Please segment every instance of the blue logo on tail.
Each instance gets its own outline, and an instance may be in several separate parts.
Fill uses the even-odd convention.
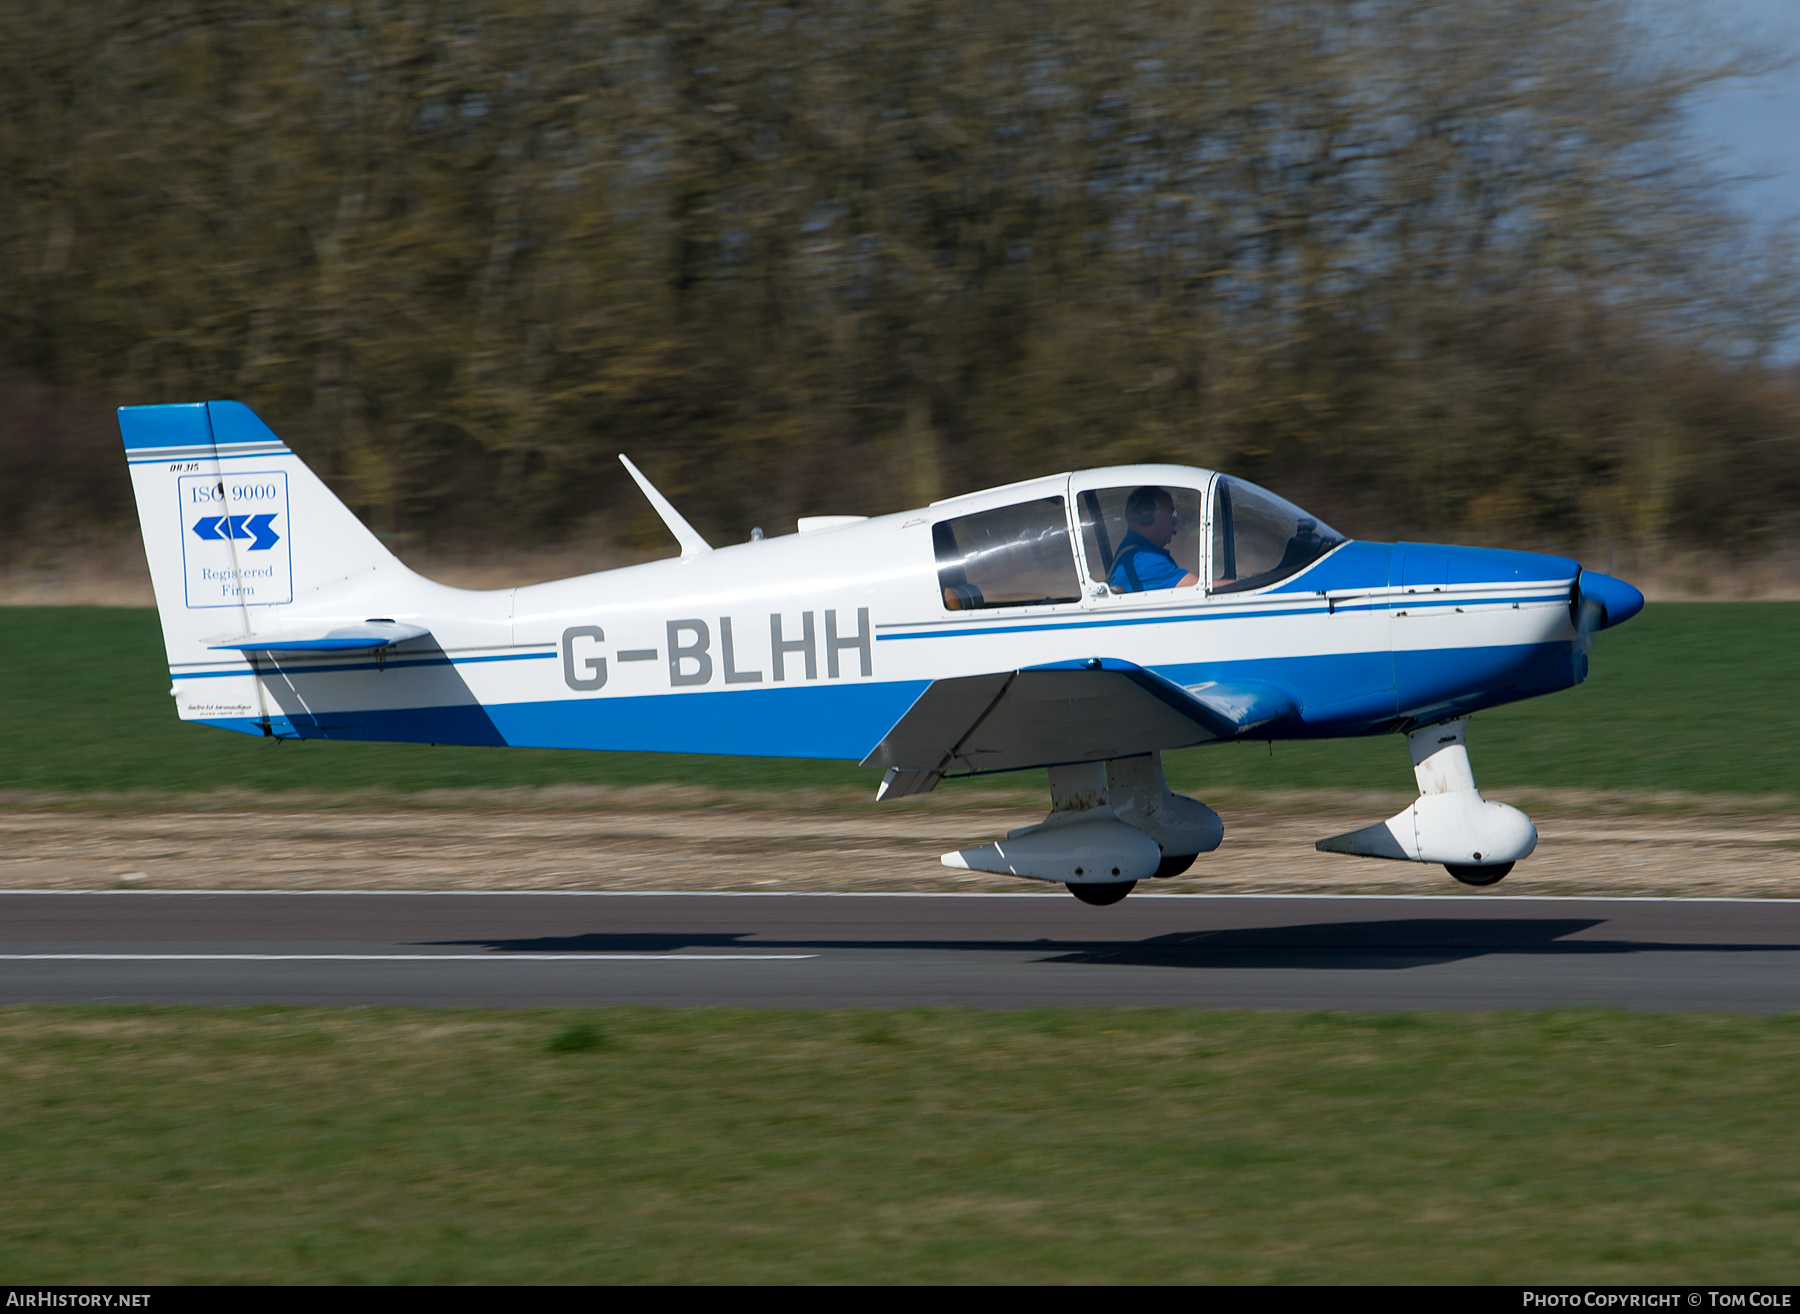
[[[252,552],[267,550],[281,540],[272,528],[272,523],[279,513],[264,513],[253,515],[202,517],[191,527],[199,539],[208,541],[239,540],[254,540],[247,550]]]

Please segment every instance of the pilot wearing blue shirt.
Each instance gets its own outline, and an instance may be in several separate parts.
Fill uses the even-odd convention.
[[[1166,547],[1178,533],[1178,520],[1171,494],[1158,487],[1141,487],[1131,493],[1126,502],[1126,518],[1129,530],[1120,545],[1108,582],[1116,594],[1190,586],[1197,583],[1197,576],[1175,563]]]

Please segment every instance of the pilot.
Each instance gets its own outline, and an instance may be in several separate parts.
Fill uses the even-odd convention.
[[[1113,592],[1123,593],[1191,586],[1197,583],[1197,576],[1175,563],[1166,547],[1178,533],[1178,520],[1171,494],[1162,488],[1146,486],[1134,490],[1126,500],[1126,519],[1129,529],[1119,548],[1109,580]]]

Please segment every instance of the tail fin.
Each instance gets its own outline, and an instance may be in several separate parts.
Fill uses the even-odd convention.
[[[311,622],[341,614],[359,620],[370,605],[390,619],[417,613],[439,589],[408,570],[248,407],[236,402],[213,402],[120,408],[119,414],[152,581],[183,717],[266,734],[270,714],[252,668],[238,652],[219,650],[224,642],[291,631],[302,617]]]

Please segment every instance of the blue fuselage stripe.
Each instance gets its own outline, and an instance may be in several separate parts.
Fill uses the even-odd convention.
[[[1567,601],[1566,590],[1554,593],[1499,597],[1467,593],[1425,596],[1397,594],[1380,601],[1327,606],[1291,606],[1209,612],[1197,612],[1086,620],[1047,620],[1043,623],[987,626],[878,634],[877,641],[927,639],[1066,630],[1080,630],[1240,619],[1273,619],[1361,611],[1408,610],[1452,606],[1505,606],[1526,603],[1559,603]]]

